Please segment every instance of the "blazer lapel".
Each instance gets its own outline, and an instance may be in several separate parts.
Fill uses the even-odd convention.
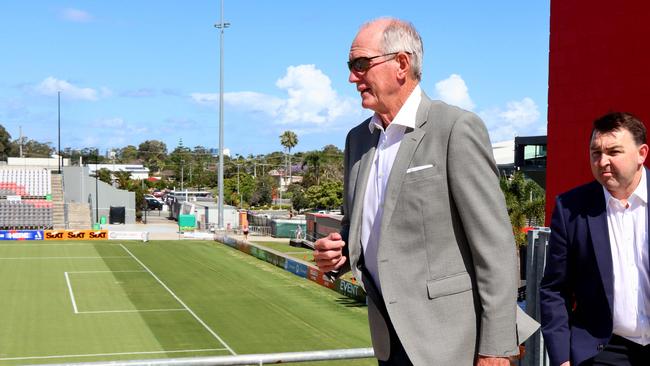
[[[387,230],[396,205],[397,199],[407,170],[414,156],[417,147],[425,135],[425,130],[421,128],[427,121],[427,116],[431,100],[422,92],[422,99],[416,115],[415,129],[407,128],[395,158],[387,184],[384,200],[383,214],[380,228],[380,232],[383,233]],[[380,238],[384,236],[380,234]]]
[[[349,234],[349,244],[350,257],[358,260],[361,256],[361,233],[362,217],[365,193],[371,165],[375,154],[376,147],[380,134],[379,130],[375,129],[373,133],[366,138],[360,138],[358,142],[365,144],[362,150],[364,152],[360,159],[359,166],[356,177],[350,181],[355,182],[354,191],[354,201],[352,207],[356,208],[353,212],[350,224],[351,231]],[[352,264],[357,266],[357,263]]]
[[[613,268],[611,251],[611,247],[609,239],[606,204],[604,195],[601,184],[596,183],[595,188],[596,194],[591,209],[588,213],[588,221],[589,231],[600,275],[610,308],[613,309]]]

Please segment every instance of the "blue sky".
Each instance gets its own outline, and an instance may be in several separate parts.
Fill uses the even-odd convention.
[[[361,108],[359,96],[348,78],[347,62],[349,47],[361,23],[382,16],[393,16],[412,21],[424,40],[423,90],[430,96],[477,112],[485,120],[493,142],[546,133],[548,62],[549,0],[529,2],[507,0],[492,2],[462,0],[450,1],[306,1],[224,0],[224,17],[231,25],[225,32],[224,92],[225,148],[238,155],[261,154],[281,150],[278,136],[287,129],[298,133],[299,143],[293,151],[315,150],[331,143],[342,148],[346,132],[372,113]],[[218,147],[219,31],[213,25],[220,21],[220,0],[160,1],[145,0],[133,1],[43,1],[3,1],[0,7],[0,123],[17,139],[21,125],[24,136],[57,145],[57,91],[61,90],[62,147],[111,149],[154,139],[165,141],[170,151],[182,140],[185,146]]]

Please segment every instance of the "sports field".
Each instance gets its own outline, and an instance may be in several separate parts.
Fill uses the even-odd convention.
[[[371,347],[365,308],[335,292],[219,243],[202,241],[105,242],[14,242],[0,245],[0,365],[57,363],[284,352]],[[317,365],[377,365],[374,359],[313,363]]]

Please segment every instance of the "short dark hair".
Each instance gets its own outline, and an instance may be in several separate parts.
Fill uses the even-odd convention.
[[[632,135],[637,146],[639,146],[646,143],[646,128],[643,122],[642,122],[632,114],[624,112],[612,112],[598,118],[594,121],[590,139],[593,139],[595,133],[597,132],[601,134],[623,129],[628,130]]]

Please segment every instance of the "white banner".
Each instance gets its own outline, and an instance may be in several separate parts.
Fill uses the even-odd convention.
[[[215,235],[214,233],[204,232],[184,232],[183,234],[183,238],[194,239],[202,239],[213,240],[215,239]]]
[[[108,236],[109,240],[141,240],[145,242],[149,240],[148,239],[149,233],[145,231],[144,232],[118,231],[110,231]]]

